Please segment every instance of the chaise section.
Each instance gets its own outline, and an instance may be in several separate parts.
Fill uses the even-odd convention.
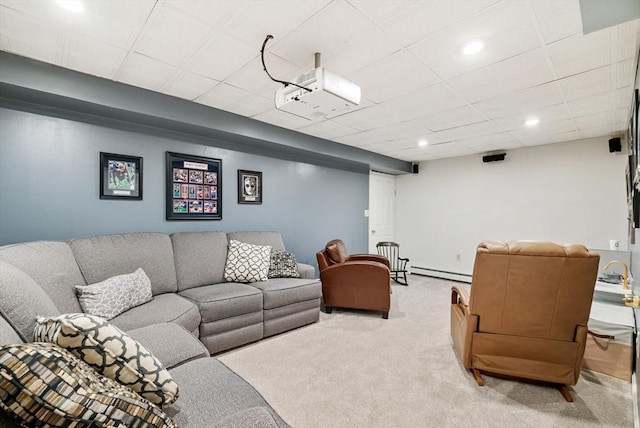
[[[200,339],[212,354],[261,339],[263,335],[263,300],[262,293],[259,289],[245,284],[231,282],[192,288],[179,292],[179,295],[191,300],[197,305],[201,315],[200,334]]]
[[[264,322],[264,338],[295,328],[318,321],[319,315],[320,300],[322,295],[322,287],[320,281],[305,279],[283,278],[272,278],[267,281],[252,283],[251,285],[261,290],[263,294]]]
[[[180,387],[180,398],[176,403],[163,409],[179,426],[204,427],[234,427],[239,428],[248,426],[257,427],[290,427],[282,419],[270,406],[258,391],[243,379],[218,360],[214,358],[201,358],[170,370],[170,374]],[[232,421],[238,422],[233,425]]]
[[[162,323],[174,323],[182,327],[198,338],[201,317],[198,308],[193,302],[174,293],[167,293],[156,296],[150,301],[140,306],[132,308],[110,320],[110,322],[125,331],[130,330],[151,324]]]

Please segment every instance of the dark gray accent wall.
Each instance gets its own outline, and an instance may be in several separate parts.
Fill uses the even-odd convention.
[[[368,205],[368,175],[356,172],[214,147],[171,134],[160,136],[5,108],[0,108],[0,244],[39,240],[60,240],[100,234],[147,231],[163,232],[213,230],[226,231],[255,230],[276,230],[282,233],[287,248],[296,253],[300,261],[315,265],[315,254],[330,238],[343,238],[351,252],[367,252],[367,220],[363,214]],[[223,219],[219,221],[165,221],[165,154],[170,151],[222,159],[223,179]],[[99,155],[100,151],[144,157],[144,199],[140,201],[99,200]],[[262,205],[237,205],[237,169],[263,171],[264,200]]]
[[[0,100],[2,107],[27,111],[152,134],[171,133],[199,139],[201,144],[267,156],[362,172],[372,169],[393,174],[411,173],[411,163],[357,148],[293,131],[185,100],[76,72],[52,65],[6,53],[0,51]]]

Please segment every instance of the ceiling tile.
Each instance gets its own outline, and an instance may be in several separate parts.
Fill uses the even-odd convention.
[[[220,83],[205,93],[193,100],[198,103],[203,104],[220,109],[224,109],[242,102],[251,98],[254,95],[249,92],[231,85],[224,83]]]
[[[353,5],[357,10],[370,20],[379,26],[393,19],[403,12],[405,12],[416,5],[415,0],[401,1],[403,0],[385,1],[357,0],[349,0],[349,3]]]
[[[448,83],[457,91],[458,95],[473,103],[504,95],[515,91],[536,86],[554,80],[553,74],[541,50],[537,49],[493,65],[450,80]]]
[[[324,8],[282,39],[275,40],[269,51],[296,64],[301,67],[312,67],[314,63],[314,53],[318,52],[328,57],[348,47],[349,43],[363,34],[371,32],[376,27],[348,3],[344,1],[334,1]]]
[[[470,124],[482,122],[488,120],[485,116],[479,113],[475,108],[466,105],[451,109],[437,112],[436,112],[424,117],[420,117],[413,120],[413,121],[422,125],[432,131],[438,131]]]
[[[587,35],[577,34],[547,45],[548,51],[556,73],[558,77],[562,78],[605,66],[610,63],[611,53],[611,29],[604,29]]]
[[[2,25],[0,36],[2,44],[2,49],[27,57],[58,64],[61,62],[65,36],[64,26],[56,25],[40,17],[35,17],[19,11],[1,6],[0,11],[0,21]]]
[[[164,0],[164,2],[172,6],[173,8],[178,9],[205,24],[214,30],[220,30],[233,21],[234,17],[241,13],[243,9],[247,7],[248,2],[235,0],[217,0],[213,1],[209,0]]]
[[[334,139],[359,132],[358,130],[331,120],[325,120],[327,121],[315,122],[297,129],[297,131],[305,133],[305,134],[314,135],[321,138],[328,139]]]
[[[163,86],[178,72],[177,68],[160,62],[156,60],[133,52],[125,61],[118,74],[118,80],[124,83],[139,87],[156,91]]]
[[[608,91],[612,89],[611,74],[611,66],[605,66],[561,79],[558,82],[561,86],[565,99],[570,101]]]
[[[377,103],[383,102],[392,98],[413,92],[417,88],[429,86],[440,83],[440,79],[427,67],[406,50],[400,50],[349,75],[349,79],[361,87],[363,96]]]
[[[69,68],[80,71],[84,73],[110,79],[114,79],[123,62],[127,56],[128,50],[85,36],[67,37],[67,46],[68,54],[62,65]]]
[[[253,59],[259,57],[259,48],[220,32],[218,35],[214,37],[187,63],[184,68],[189,71],[221,81],[225,79],[242,68]]]
[[[534,9],[537,20],[546,43],[550,43],[565,38],[574,34],[582,33],[582,24],[579,0],[537,0],[530,3]]]
[[[180,72],[162,87],[161,91],[173,96],[189,100],[193,100],[206,93],[221,82],[212,79],[187,72]]]
[[[443,2],[436,1],[414,2],[413,7],[403,10],[391,20],[381,23],[382,29],[393,37],[405,47],[436,33],[477,13],[497,2],[493,0],[484,1],[470,0],[456,0]]]
[[[531,18],[527,2],[502,2],[450,27],[438,34],[428,38],[411,46],[409,50],[413,53],[443,79],[449,79],[499,62],[517,55],[541,47]],[[465,55],[461,52],[463,44],[480,39],[484,44],[484,49],[475,55]],[[486,22],[492,22],[489,27]]]
[[[492,98],[473,104],[478,111],[490,118],[497,118],[517,114],[527,115],[532,111],[542,108],[562,103],[564,100],[561,94],[559,86],[555,83],[548,83],[529,88],[508,93],[504,95]]]
[[[294,129],[300,128],[312,123],[311,121],[276,109],[272,109],[263,113],[253,116],[254,119],[269,123],[283,128]]]
[[[227,107],[224,109],[236,114],[247,117],[252,117],[270,110],[273,108],[274,100],[256,95],[254,95],[239,102],[233,105]]]
[[[228,21],[226,28],[226,32],[235,37],[255,46],[259,50],[268,33],[274,36],[274,40],[270,41],[268,46],[278,42],[302,23],[308,20],[328,4],[331,0],[323,0],[317,1],[309,0],[292,2],[293,1],[247,1],[241,11]]]
[[[162,3],[160,9],[153,16],[145,29],[145,33],[136,48],[137,52],[171,65],[180,66],[198,50],[206,41],[210,33],[208,27],[199,21],[170,6],[170,4]]]
[[[536,118],[540,120],[540,123],[535,127],[540,130],[546,130],[551,129],[554,125],[551,124],[561,121],[569,121],[571,117],[566,105],[564,103],[551,106],[530,110],[525,114],[518,114],[492,119],[501,129],[509,131],[521,129],[525,128],[525,121],[532,118]]]
[[[252,60],[239,70],[224,80],[232,85],[260,95],[266,97],[274,98],[276,90],[284,85],[273,81],[264,70],[261,58],[257,57]],[[271,53],[265,54],[265,62],[268,71],[276,80],[291,81],[305,71],[297,66]]]

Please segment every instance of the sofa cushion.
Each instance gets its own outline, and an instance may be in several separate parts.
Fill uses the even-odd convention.
[[[76,297],[75,285],[86,284],[85,280],[78,266],[68,243],[56,241],[38,241],[11,245],[0,246],[0,260],[4,260],[22,270],[38,284],[50,298],[61,313],[81,312],[81,308]]]
[[[153,299],[150,281],[143,269],[139,268],[134,272],[129,274],[117,275],[99,283],[81,286],[77,284],[76,288],[80,304],[84,312],[93,315],[102,317],[109,320],[131,308],[145,303]]]
[[[281,235],[279,232],[271,231],[242,231],[238,232],[232,232],[227,234],[228,241],[234,240],[256,245],[269,246],[277,250],[285,251],[285,246]]]
[[[217,359],[211,357],[195,360],[171,370],[172,376],[182,385],[181,398],[176,404],[163,409],[180,426],[204,427],[214,425],[218,421],[223,421],[227,418],[245,411],[253,407],[263,407],[276,422],[278,427],[289,427],[259,393],[247,382],[231,370]]]
[[[247,282],[251,283],[261,281],[266,281],[268,278],[271,248],[270,246],[263,246],[244,243],[239,241],[231,240],[229,243],[227,258],[224,271],[224,280],[231,282]]]
[[[132,272],[139,268],[143,269],[151,281],[153,295],[177,291],[177,282],[172,244],[169,236],[162,233],[131,233],[128,234],[104,235],[71,240],[70,244],[74,255],[87,283],[91,284],[100,282],[114,276]]]
[[[178,396],[178,387],[160,361],[139,343],[122,331],[102,318],[84,314],[67,314],[52,318],[38,317],[34,334],[35,340],[51,342],[68,350],[106,376],[115,380],[124,385],[129,387],[154,404],[165,405],[174,402]]]
[[[201,321],[201,317],[198,308],[193,302],[174,293],[167,293],[156,296],[149,302],[137,307],[132,308],[110,320],[110,322],[125,331],[154,324],[169,322],[178,324],[191,332],[196,331]]]
[[[59,315],[59,312],[51,300],[34,280],[20,269],[10,264],[0,260],[0,314],[13,328],[23,341],[33,341],[33,331],[37,316],[52,316]]]
[[[301,278],[310,279],[317,279],[315,272],[315,267],[307,264],[299,263],[298,264],[298,271],[300,275]]]
[[[322,286],[320,281],[305,279],[283,278],[272,278],[267,281],[253,284],[253,286],[262,290],[264,301],[264,309],[267,310],[307,300],[317,299],[322,296]]]
[[[172,234],[171,239],[173,246],[178,285],[180,291],[190,288],[224,282],[224,271],[227,254],[227,238],[225,232],[216,232],[205,231],[201,232],[181,232]]]
[[[0,316],[0,345],[13,344],[22,343],[23,339],[19,336],[17,332],[9,323],[1,313]]]
[[[295,256],[291,253],[279,250],[274,250],[272,249],[270,257],[270,263],[268,275],[268,278],[300,278],[300,274],[298,271],[298,265]]]
[[[185,297],[195,302],[199,309],[203,323],[214,321],[254,312],[261,312],[263,307],[263,299],[261,291],[256,288],[249,285],[238,283],[222,283],[201,287],[193,288],[180,292],[180,295]]]
[[[263,407],[252,407],[229,416],[219,421],[210,427],[215,428],[243,428],[247,427],[256,428],[279,428],[277,423],[267,408]]]
[[[17,420],[28,426],[45,423],[49,426],[66,426],[74,424],[84,425],[88,420],[97,426],[136,426],[175,427],[174,423],[166,414],[130,389],[98,373],[85,363],[66,350],[49,343],[31,343],[0,347],[0,389],[2,398],[0,408],[14,415]]]
[[[160,323],[128,331],[128,335],[141,344],[150,352],[169,370],[172,368],[198,358],[208,357],[209,353],[203,344],[188,331],[179,325],[172,323]]]

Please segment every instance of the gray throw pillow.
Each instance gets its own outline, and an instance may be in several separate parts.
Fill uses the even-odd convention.
[[[101,282],[84,286],[76,285],[76,289],[82,310],[86,313],[104,318],[109,320],[122,313],[132,308],[152,300],[151,282],[142,268],[138,268],[136,271],[130,274],[118,275]]]
[[[297,265],[297,261],[294,254],[279,250],[271,250],[270,264],[268,276],[270,278],[300,278],[300,276]]]

